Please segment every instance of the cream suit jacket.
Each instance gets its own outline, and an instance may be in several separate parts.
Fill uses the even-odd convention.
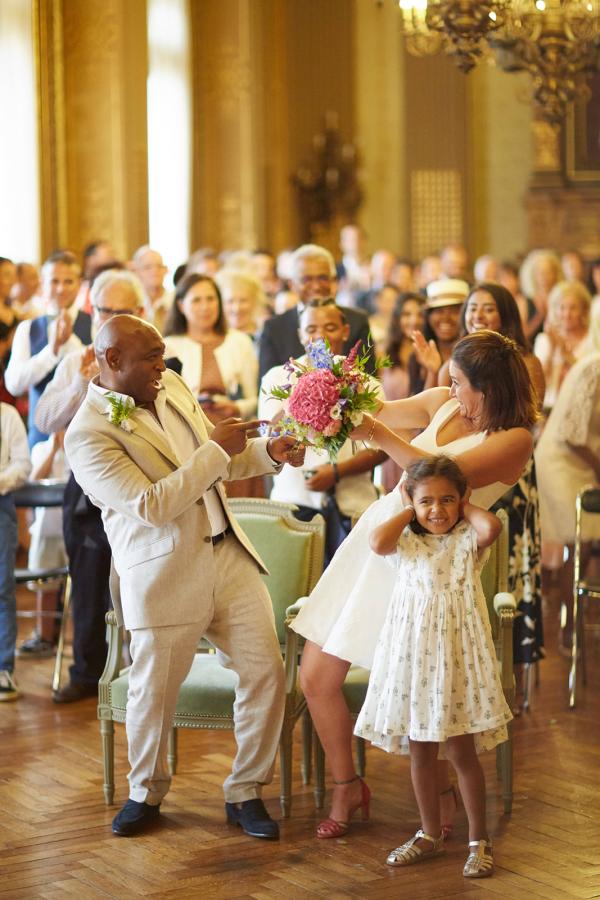
[[[65,448],[75,479],[93,503],[99,507],[113,555],[113,565],[118,577],[120,598],[113,593],[116,612],[128,629],[186,624],[205,618],[206,603],[211,603],[215,566],[210,524],[202,495],[213,486],[218,490],[227,517],[238,539],[264,573],[264,564],[229,510],[222,480],[237,479],[280,470],[266,450],[267,438],[250,440],[245,451],[227,460],[220,447],[208,439],[213,427],[180,377],[167,369],[162,377],[168,401],[187,422],[197,438],[199,446],[185,463],[180,464],[168,442],[140,419],[128,419],[134,429],[131,433],[108,421],[109,402],[90,386],[85,400],[66,431]]]

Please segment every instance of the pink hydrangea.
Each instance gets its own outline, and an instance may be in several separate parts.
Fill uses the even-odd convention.
[[[311,426],[319,432],[323,432],[331,423],[330,409],[339,401],[339,385],[336,377],[329,369],[318,369],[304,374],[300,377],[289,399],[289,412],[300,423]]]

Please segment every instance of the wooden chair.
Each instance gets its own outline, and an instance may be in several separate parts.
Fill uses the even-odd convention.
[[[600,488],[588,488],[579,492],[576,499],[576,524],[574,554],[573,598],[573,623],[571,664],[569,676],[569,706],[572,710],[576,704],[577,670],[578,658],[581,657],[582,677],[583,685],[587,683],[585,647],[585,613],[588,599],[600,599],[600,577],[585,577],[582,561],[582,546],[584,542],[584,514],[588,516],[600,514]]]
[[[297,663],[293,640],[290,648],[286,648],[286,609],[294,599],[310,593],[322,572],[325,540],[325,524],[322,516],[317,516],[310,522],[301,522],[293,517],[294,506],[269,500],[247,499],[231,499],[230,507],[264,561],[270,574],[264,578],[272,600],[278,636],[284,656],[286,685],[285,710],[280,745],[280,761],[281,777],[280,800],[283,817],[289,816],[291,806],[292,736],[295,723],[306,707],[305,700],[297,688],[296,677]],[[214,653],[196,653],[191,670],[181,687],[168,749],[168,761],[171,774],[175,774],[177,763],[177,728],[233,729],[233,706],[237,676],[231,671],[220,666]],[[129,668],[122,670],[122,631],[116,624],[115,612],[108,612],[107,617],[109,646],[106,666],[99,683],[98,716],[100,720],[104,768],[104,797],[107,805],[112,804],[114,795],[114,722],[125,722]]]
[[[482,584],[486,598],[502,686],[506,700],[511,709],[514,703],[515,689],[513,666],[513,627],[516,603],[512,594],[507,591],[508,575],[508,519],[504,510],[497,513],[502,522],[502,531],[490,551],[482,572]],[[513,790],[513,743],[511,722],[508,726],[508,740],[498,747],[496,757],[498,777],[501,782],[504,811],[509,814],[512,810]],[[367,670],[352,665],[342,688],[353,720],[357,718],[366,696],[369,674]],[[315,733],[314,738],[315,768],[315,801],[318,809],[322,807],[325,795],[324,776],[324,752]],[[356,737],[357,772],[364,777],[366,767],[365,742]],[[309,742],[313,737],[310,727],[304,726],[304,749],[305,761],[310,746]],[[297,604],[288,609],[288,625],[292,621],[299,609]]]
[[[42,589],[55,581],[62,590],[62,608],[54,612],[48,611],[18,610],[18,617],[33,618],[39,616],[61,619],[52,683],[53,692],[60,689],[66,630],[70,608],[71,582],[68,566],[39,569],[19,568],[15,569],[15,579],[17,586],[26,585]],[[48,480],[27,483],[14,491],[13,495],[16,508],[62,508],[65,488],[65,483]]]

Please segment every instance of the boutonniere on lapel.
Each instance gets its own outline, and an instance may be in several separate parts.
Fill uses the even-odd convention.
[[[135,403],[131,397],[118,397],[111,393],[107,393],[105,396],[111,406],[107,412],[109,422],[121,428],[130,434],[134,429],[134,423],[129,420],[135,409]]]

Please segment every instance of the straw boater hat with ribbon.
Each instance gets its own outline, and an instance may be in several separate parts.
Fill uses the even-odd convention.
[[[467,297],[470,289],[468,283],[460,279],[440,279],[430,283],[427,287],[427,297],[425,305],[425,309],[434,309],[449,306],[462,305]]]

